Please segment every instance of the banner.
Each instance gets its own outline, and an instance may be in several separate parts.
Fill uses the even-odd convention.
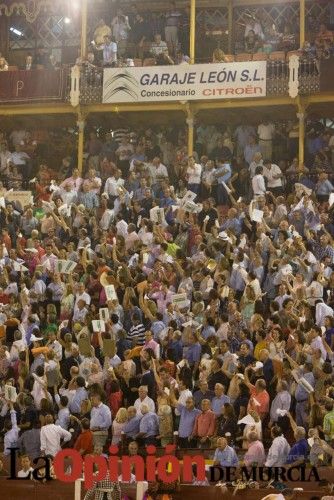
[[[43,69],[41,70],[32,70],[28,71],[24,70],[10,71],[0,72],[0,103],[13,103],[55,100],[61,101],[64,96],[64,70]]]
[[[255,97],[264,97],[266,93],[266,61],[262,61],[193,65],[139,67],[123,68],[104,68],[103,89],[103,103],[141,102],[158,100],[163,101],[218,99],[233,99]]]
[[[0,199],[2,198],[6,200],[6,202],[16,202],[20,204],[22,208],[22,209],[27,206],[32,204],[33,202],[32,192],[30,191],[14,191],[11,190],[7,191],[0,191]],[[0,205],[1,207],[1,202]]]

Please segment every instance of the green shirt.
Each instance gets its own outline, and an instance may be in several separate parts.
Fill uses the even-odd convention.
[[[325,434],[325,438],[328,442],[329,441],[334,439],[334,409],[328,413],[324,416],[323,425],[323,429]]]

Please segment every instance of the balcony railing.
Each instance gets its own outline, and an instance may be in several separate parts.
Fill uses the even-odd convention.
[[[53,102],[65,102],[70,103],[71,83],[71,69],[66,66],[58,70],[42,70],[22,71],[24,70],[0,72],[0,104],[15,104]],[[102,103],[103,83],[103,68],[83,65],[80,70],[79,90],[80,88],[79,103],[83,105],[98,104]],[[289,95],[289,63],[281,60],[269,60],[266,62],[267,68],[266,91],[266,97]],[[320,91],[320,73],[321,67],[316,59],[301,59],[298,72],[299,88],[298,95],[307,95],[314,94]]]
[[[20,70],[16,69],[0,72],[0,104],[27,104],[49,102],[65,102],[69,91],[70,83],[69,77],[70,73],[70,66],[64,66],[59,69]]]
[[[86,105],[102,103],[103,83],[103,69],[83,66],[80,71],[80,104]],[[289,96],[289,63],[285,61],[270,61],[266,61],[267,69],[266,96]],[[314,59],[310,60],[306,59],[301,59],[298,72],[299,88],[298,95],[308,95],[320,92],[320,74],[319,63]]]

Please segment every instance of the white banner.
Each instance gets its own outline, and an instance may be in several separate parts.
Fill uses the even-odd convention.
[[[232,99],[256,97],[264,97],[266,93],[266,61],[260,61],[248,62],[193,65],[114,68],[104,69],[103,88],[103,103],[119,103],[132,102],[193,100],[216,99]]]

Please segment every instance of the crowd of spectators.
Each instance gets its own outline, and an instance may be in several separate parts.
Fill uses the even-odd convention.
[[[0,172],[0,340],[1,424],[5,462],[11,445],[20,447],[23,475],[30,473],[31,459],[43,453],[52,457],[63,447],[72,446],[82,454],[105,454],[110,443],[127,446],[130,453],[149,444],[165,445],[175,441],[180,449],[200,448],[220,466],[254,465],[281,466],[334,464],[334,385],[333,380],[334,352],[334,237],[332,168],[333,136],[320,122],[307,123],[307,167],[296,160],[298,139],[295,124],[275,124],[266,119],[256,126],[240,125],[234,129],[197,124],[194,154],[188,157],[186,132],[175,127],[137,130],[121,128],[107,132],[102,138],[93,131],[87,135],[85,170],[81,176],[72,157],[64,158],[61,166],[54,171],[47,166],[48,152],[43,165],[35,164],[26,143],[32,135],[21,129],[1,133]],[[15,198],[16,191],[29,186],[33,197],[22,206]]]
[[[161,65],[186,64],[190,63],[189,52],[190,10],[177,7],[175,2],[170,2],[164,13],[141,12],[134,3],[127,12],[121,8],[117,9],[116,15],[108,22],[101,18],[95,29],[85,58],[78,57],[76,63],[99,67],[145,65]],[[328,25],[310,16],[306,19],[307,37],[303,47],[299,47],[299,34],[287,20],[276,26],[269,15],[246,9],[243,16],[234,24],[234,54],[252,54],[262,53],[269,56],[272,52],[289,52],[299,50],[301,55],[310,59],[330,58],[334,51],[334,35]],[[210,23],[203,22],[196,25],[196,62],[230,62],[232,55],[226,54],[227,48],[224,36],[227,26],[211,26]],[[43,68],[58,69],[61,63],[51,54],[40,48],[35,54],[28,52],[24,64],[16,66],[20,69],[30,70]],[[0,52],[0,71],[7,71],[10,67],[4,56]],[[219,33],[218,39],[215,33]]]

